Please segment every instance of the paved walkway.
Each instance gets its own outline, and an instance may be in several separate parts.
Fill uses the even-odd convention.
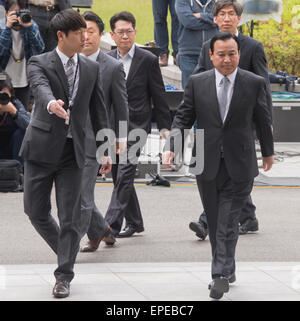
[[[119,263],[77,264],[75,269],[76,275],[71,284],[71,296],[64,300],[73,301],[81,300],[86,301],[172,301],[210,301],[207,285],[210,279],[210,263],[206,262],[192,263]],[[230,286],[230,291],[221,299],[225,301],[286,301],[300,301],[300,262],[277,263],[259,262],[237,262],[237,282]],[[55,282],[53,272],[55,265],[41,264],[43,265],[6,265],[0,266],[0,301],[11,300],[21,301],[26,300],[32,301],[41,300],[46,301],[55,299],[51,295],[53,286]]]
[[[142,208],[146,231],[129,239],[119,240],[114,248],[108,248],[102,245],[96,253],[78,255],[75,271],[76,275],[71,285],[71,296],[65,300],[132,301],[205,301],[210,300],[207,286],[210,280],[210,261],[211,257],[209,241],[200,242],[188,228],[188,223],[197,218],[202,209],[196,185],[175,184],[170,188],[137,185],[137,190]],[[300,262],[299,213],[300,203],[298,182],[287,187],[280,186],[258,187],[254,188],[252,196],[257,207],[257,213],[260,224],[259,233],[240,237],[237,250],[237,282],[231,285],[229,292],[221,299],[225,301],[250,300],[274,300],[278,301],[291,300],[300,301]],[[1,212],[0,255],[0,301],[15,300],[54,300],[51,294],[55,281],[53,273],[56,267],[56,257],[33,229],[23,211],[22,193],[0,193],[1,206],[6,210]],[[282,159],[275,164],[271,179],[299,179],[299,144],[281,146],[277,144]],[[95,190],[96,204],[104,214],[109,202],[112,188],[110,184],[98,184]],[[56,215],[55,205],[52,212]],[[53,193],[53,205],[56,199]]]

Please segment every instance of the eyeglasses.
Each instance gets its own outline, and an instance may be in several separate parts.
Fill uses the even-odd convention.
[[[237,15],[235,12],[231,12],[225,13],[226,12],[222,12],[217,15],[220,19],[225,19],[225,17],[229,17],[231,19],[235,18]]]
[[[123,35],[130,36],[134,33],[134,30],[130,29],[128,30],[121,30],[113,32],[115,34],[119,36],[125,36]]]

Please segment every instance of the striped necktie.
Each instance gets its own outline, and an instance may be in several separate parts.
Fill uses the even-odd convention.
[[[71,101],[72,98],[71,96],[72,94],[74,82],[74,66],[75,64],[73,58],[71,58],[67,61],[66,68],[66,75],[68,83],[69,93],[69,97]]]
[[[227,105],[228,99],[228,92],[230,83],[229,79],[225,76],[225,78],[224,76],[220,82],[220,85],[221,87],[219,91],[218,96],[219,108],[222,121],[224,122],[225,118]]]

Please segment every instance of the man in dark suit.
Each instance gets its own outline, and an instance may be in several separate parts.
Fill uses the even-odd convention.
[[[102,89],[100,85],[100,77],[99,64],[79,55],[84,43],[84,32],[86,25],[84,20],[79,13],[71,9],[66,9],[57,14],[51,21],[51,28],[58,39],[58,46],[54,51],[30,58],[28,69],[30,82],[35,100],[35,105],[32,118],[25,135],[21,149],[21,155],[25,161],[24,192],[24,209],[34,227],[57,255],[58,261],[58,266],[54,273],[56,281],[53,291],[53,295],[58,298],[68,297],[69,293],[69,285],[74,276],[73,268],[79,247],[81,230],[81,189],[82,171],[85,160],[85,131],[86,121],[89,113],[95,134],[99,131],[108,128],[108,117],[104,102]],[[50,199],[53,183],[55,183],[57,210],[59,226],[51,215],[51,203]],[[111,167],[111,159],[103,155],[101,172],[108,172]]]
[[[104,92],[104,97],[110,120],[111,126],[115,133],[116,137],[116,154],[124,152],[126,148],[127,130],[123,133],[119,131],[120,122],[128,122],[128,107],[125,75],[122,63],[110,56],[104,53],[100,49],[100,42],[102,34],[104,30],[104,24],[100,17],[91,11],[86,11],[83,15],[87,25],[85,36],[85,43],[82,53],[91,59],[98,62],[100,66],[102,84]],[[94,252],[99,246],[102,239],[108,245],[112,245],[116,242],[114,236],[111,232],[111,228],[98,209],[94,200],[94,191],[99,165],[96,159],[96,151],[95,136],[89,118],[86,130],[86,159],[83,173],[82,190],[82,207],[83,235],[87,233],[89,241],[81,248],[81,252]]]
[[[267,103],[272,116],[272,101],[268,75],[268,71],[266,59],[262,44],[258,41],[242,34],[238,32],[237,27],[241,20],[241,16],[243,11],[243,7],[239,2],[230,0],[218,0],[213,8],[214,21],[218,26],[221,32],[229,32],[238,36],[241,48],[241,54],[239,63],[239,67],[252,72],[264,78],[267,86]],[[251,196],[250,195],[240,215],[240,221],[239,233],[242,234],[258,231],[258,221],[255,214],[256,208],[252,201]],[[193,74],[195,74],[209,70],[213,68],[213,65],[209,55],[210,40],[204,43],[201,52],[198,64]],[[207,228],[207,221],[205,213],[204,211],[196,222],[191,222],[189,226],[191,230],[195,232],[198,237],[203,240],[205,239],[208,233]]]
[[[52,51],[56,47],[57,43],[55,36],[51,33],[50,26],[50,22],[53,17],[59,12],[66,9],[71,8],[70,0],[28,0],[29,7],[34,20],[38,24],[40,32],[45,44],[45,48],[44,52]],[[22,0],[23,4],[27,0]]]
[[[273,163],[273,143],[270,112],[266,102],[266,84],[263,78],[238,67],[239,59],[239,42],[237,36],[228,33],[219,33],[210,40],[210,57],[215,68],[191,77],[185,90],[183,103],[178,110],[172,125],[172,129],[189,129],[197,119],[198,128],[204,130],[204,164],[203,171],[196,173],[197,183],[204,209],[207,214],[209,237],[212,249],[212,277],[213,281],[210,285],[210,297],[220,299],[224,293],[229,291],[229,283],[235,281],[235,250],[238,238],[238,222],[240,213],[252,189],[254,177],[258,175],[258,170],[252,126],[254,120],[259,135],[264,171],[270,170]],[[169,167],[174,158],[174,147],[170,146],[163,154],[163,163]],[[202,156],[196,154],[196,162]],[[169,136],[173,137],[173,130]]]
[[[131,237],[134,233],[144,231],[143,220],[138,200],[134,186],[134,179],[137,166],[137,159],[140,154],[140,150],[146,142],[147,134],[151,132],[152,100],[159,130],[164,131],[166,135],[171,125],[170,111],[167,104],[163,96],[165,90],[157,57],[151,53],[135,45],[136,32],[135,27],[136,22],[134,16],[128,12],[121,12],[114,15],[110,20],[111,30],[111,35],[118,48],[108,53],[123,63],[126,76],[126,83],[128,98],[129,116],[128,156],[128,162],[123,161],[113,168],[112,172],[114,183],[114,188],[111,201],[105,218],[108,221],[114,232],[119,237]],[[124,216],[126,220],[126,227],[124,231],[120,232]],[[133,152],[137,143],[139,146],[138,151]],[[138,130],[138,137],[134,137]]]

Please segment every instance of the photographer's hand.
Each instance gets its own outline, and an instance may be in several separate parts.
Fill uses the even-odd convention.
[[[0,103],[0,113],[3,113],[8,112],[12,115],[10,116],[15,116],[17,112],[17,108],[10,102],[6,105],[1,105]]]
[[[6,24],[8,28],[12,28],[14,23],[18,22],[19,21],[15,11],[12,11],[8,12],[6,17],[7,19],[7,20]]]

